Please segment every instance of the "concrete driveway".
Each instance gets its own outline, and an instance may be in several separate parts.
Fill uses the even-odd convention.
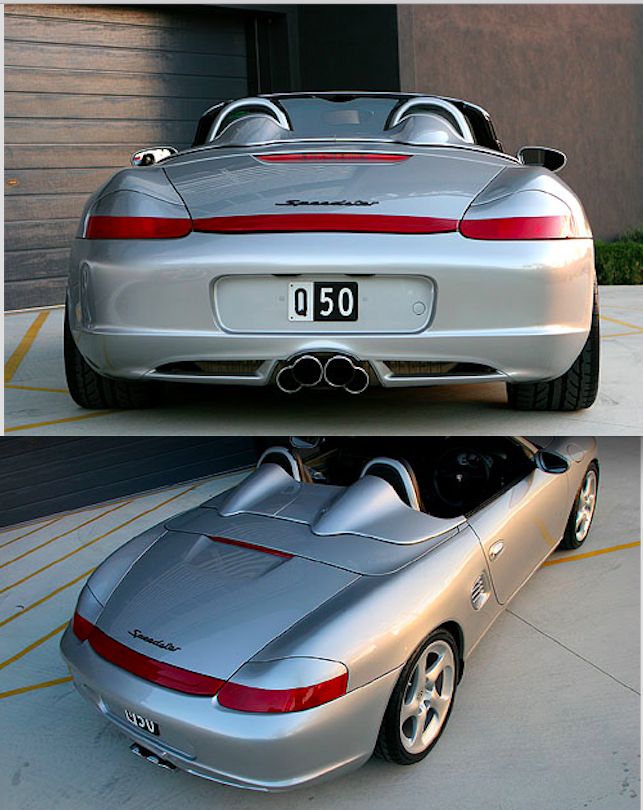
[[[11,314],[5,320],[5,430],[22,434],[127,435],[199,435],[326,434],[345,435],[367,431],[394,434],[544,434],[641,435],[643,429],[643,287],[625,286],[601,288],[602,332],[602,379],[598,400],[590,410],[573,413],[526,413],[509,410],[503,384],[491,384],[398,390],[372,389],[357,398],[338,392],[319,392],[287,396],[275,390],[168,385],[157,408],[135,412],[84,411],[75,405],[66,391],[62,357],[62,309]]]
[[[164,772],[130,755],[126,739],[86,705],[71,685],[58,651],[59,638],[88,572],[129,537],[233,484],[241,475],[224,476],[17,527],[0,533],[0,716],[2,720],[0,739],[0,793],[3,810],[42,808],[177,808],[233,810],[264,808],[291,810],[341,807],[369,810],[414,807],[484,810],[582,810],[614,810],[639,807],[639,466],[639,439],[604,438],[599,443],[603,480],[594,527],[582,553],[557,552],[515,599],[468,662],[447,732],[428,758],[416,766],[404,768],[373,759],[365,767],[334,782],[286,795],[265,795],[228,788],[177,772]]]

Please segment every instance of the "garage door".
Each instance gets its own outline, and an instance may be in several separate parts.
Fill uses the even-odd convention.
[[[5,279],[5,307],[11,309],[63,302],[70,240],[87,197],[117,169],[128,165],[131,152],[146,145],[165,144],[186,147],[191,143],[199,114],[215,101],[248,93],[247,17],[239,13],[201,7],[5,5]]]

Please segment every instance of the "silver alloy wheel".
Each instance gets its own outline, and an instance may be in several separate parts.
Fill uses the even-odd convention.
[[[400,711],[400,736],[402,744],[406,751],[412,754],[421,754],[435,741],[447,717],[454,693],[455,683],[455,661],[452,649],[448,643],[440,639],[428,645],[423,651],[409,679]]]
[[[577,543],[582,543],[585,539],[589,531],[596,505],[597,485],[597,476],[595,470],[589,469],[581,487],[578,504],[575,523],[575,535]]]

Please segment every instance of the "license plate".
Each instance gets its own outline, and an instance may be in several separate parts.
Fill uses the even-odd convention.
[[[159,737],[160,732],[158,724],[154,721],[125,708],[125,717],[131,724],[142,730]]]
[[[342,321],[356,321],[358,317],[358,282],[296,282],[289,284],[288,307],[288,316],[290,321],[319,321],[323,322]]]

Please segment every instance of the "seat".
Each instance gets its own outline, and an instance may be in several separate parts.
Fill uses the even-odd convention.
[[[281,446],[274,446],[265,450],[260,457],[256,465],[257,469],[264,464],[275,464],[292,476],[295,481],[302,483],[311,483],[312,479],[309,471],[298,452]]]
[[[385,457],[376,457],[367,463],[362,470],[360,478],[368,475],[381,478],[391,485],[400,499],[407,505],[416,510],[423,511],[422,500],[417,480],[411,465],[405,459],[396,459]]]

